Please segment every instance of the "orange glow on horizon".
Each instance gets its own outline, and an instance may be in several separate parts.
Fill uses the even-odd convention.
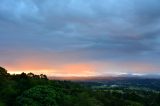
[[[77,63],[59,64],[61,63],[55,64],[48,63],[40,60],[35,62],[36,61],[30,59],[30,60],[23,62],[25,61],[20,61],[18,64],[14,65],[9,65],[11,66],[4,65],[6,69],[7,69],[9,73],[14,74],[19,74],[23,72],[27,73],[31,72],[35,74],[45,74],[48,76],[86,76],[109,75],[117,75],[126,73],[134,73],[141,74],[145,73],[159,69],[159,67],[152,64],[143,63],[129,62],[128,63],[122,62],[117,63],[111,62],[97,62]]]
[[[49,76],[95,76],[97,75],[95,71],[94,72],[94,67],[92,65],[88,64],[66,64],[68,65],[64,65],[60,67],[56,67],[52,69],[47,69],[41,68],[43,69],[38,69],[35,67],[30,69],[29,70],[30,66],[29,67],[25,66],[24,69],[25,70],[13,69],[11,68],[9,71],[9,73],[14,74],[19,74],[23,72],[27,73],[31,72],[37,74],[45,74]],[[11,70],[13,71],[10,71]]]

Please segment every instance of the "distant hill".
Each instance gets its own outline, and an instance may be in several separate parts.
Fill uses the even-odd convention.
[[[124,79],[160,79],[160,74],[146,74],[140,75],[136,74],[138,75],[132,74],[123,74],[125,75],[111,76],[93,76],[85,77],[81,76],[83,77],[72,76],[64,77],[65,76],[61,77],[54,76],[50,77],[47,77],[51,80],[64,80],[79,81],[90,81],[105,80],[103,81],[107,80],[111,80]]]

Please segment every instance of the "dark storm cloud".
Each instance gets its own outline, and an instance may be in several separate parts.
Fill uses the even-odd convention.
[[[67,52],[71,54],[76,56],[78,51],[82,53],[82,54],[76,57],[75,61],[82,60],[88,58],[88,60],[94,60],[121,59],[125,59],[128,61],[132,61],[137,59],[147,61],[144,59],[148,59],[148,61],[158,61],[160,50],[159,46],[160,42],[160,11],[160,1],[158,0],[93,0],[28,0],[0,0],[0,40],[1,38],[0,47],[0,57],[5,59],[4,54],[10,54],[12,58],[18,58],[19,53],[24,52],[37,51],[37,53],[41,52],[41,54],[50,54],[50,57],[52,57],[52,53]]]

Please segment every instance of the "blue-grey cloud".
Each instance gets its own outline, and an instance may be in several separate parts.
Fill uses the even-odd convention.
[[[2,58],[2,61],[22,59],[18,56],[21,54],[23,58],[23,53],[28,53],[36,51],[36,53],[46,54],[50,55],[49,56],[48,62],[55,58],[52,54],[58,54],[60,55],[56,57],[65,57],[60,54],[66,54],[66,59],[59,58],[62,60],[68,60],[68,62],[73,55],[73,61],[103,61],[107,60],[120,61],[134,61],[153,62],[156,64],[158,64],[160,56],[159,57],[160,49],[159,45],[160,43],[160,12],[160,0],[98,0],[100,1],[94,0],[47,0],[43,1],[35,0],[1,0],[0,7],[0,58]],[[10,58],[6,57],[9,55]]]

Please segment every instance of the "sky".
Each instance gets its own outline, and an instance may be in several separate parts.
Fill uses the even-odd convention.
[[[160,0],[0,0],[0,65],[5,68],[11,73],[32,72],[38,74],[42,73],[51,76],[101,76],[114,75],[131,74],[135,75],[150,74],[160,74],[160,4]]]

